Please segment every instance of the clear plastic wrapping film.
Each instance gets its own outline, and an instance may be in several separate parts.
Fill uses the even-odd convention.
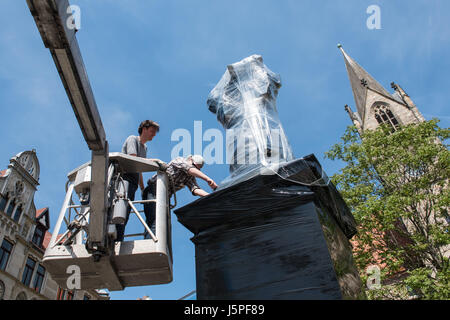
[[[295,203],[303,203],[319,199],[331,214],[345,235],[350,239],[356,234],[356,223],[348,207],[332,182],[328,179],[316,157],[311,154],[301,159],[297,159],[283,164],[276,170],[274,175],[257,175],[247,180],[236,183],[226,188],[221,188],[208,196],[197,200],[175,211],[180,222],[194,234],[218,224],[225,224],[235,219],[246,218],[241,214],[251,208],[254,214],[264,214],[268,212],[281,212],[283,208],[291,206]]]
[[[227,139],[227,161],[230,165],[230,176],[222,182],[222,186],[228,186],[261,173],[260,169],[265,167],[269,168],[294,159],[292,151],[278,116],[276,104],[276,98],[281,85],[280,77],[265,66],[261,55],[253,55],[236,63],[229,65],[224,75],[208,96],[207,104],[210,111],[216,115],[218,120],[223,126],[226,131]]]
[[[207,103],[209,110],[214,113],[226,131],[227,151],[227,161],[230,165],[230,174],[221,184],[218,190],[175,211],[179,221],[195,235],[192,239],[196,247],[197,298],[204,299],[331,299],[355,298],[359,295],[361,283],[352,258],[351,247],[348,241],[357,233],[356,223],[344,200],[325,173],[316,157],[312,154],[300,159],[295,159],[279,119],[276,106],[276,98],[281,84],[280,77],[265,66],[261,56],[253,55],[229,66],[219,82],[209,95]]]

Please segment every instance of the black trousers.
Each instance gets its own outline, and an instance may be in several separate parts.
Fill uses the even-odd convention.
[[[131,210],[131,206],[127,205],[127,212],[126,219],[124,224],[116,224],[117,236],[116,242],[117,241],[123,241],[124,239],[125,228],[128,221]],[[138,189],[138,185],[130,181],[125,179],[127,188],[127,198],[134,202],[136,190]]]
[[[148,203],[144,203],[144,211],[146,218],[146,222],[148,226],[155,235],[156,209],[156,203],[154,202],[150,202]],[[149,180],[146,188],[144,189],[143,194],[143,200],[147,200],[153,196],[153,198],[156,198],[156,181]],[[149,240],[150,236],[146,230],[144,230],[144,238]]]

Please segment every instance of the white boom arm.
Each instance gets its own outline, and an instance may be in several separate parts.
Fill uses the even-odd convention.
[[[105,137],[105,133],[83,61],[76,37],[76,30],[72,23],[72,11],[68,0],[26,0],[46,48],[50,50],[52,56],[80,127],[85,140],[92,153],[92,175],[91,198],[90,246],[92,250],[105,251],[107,246],[106,239],[106,198],[107,183],[106,179],[108,162],[108,144]]]

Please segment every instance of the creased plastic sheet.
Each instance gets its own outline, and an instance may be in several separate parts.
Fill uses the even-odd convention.
[[[259,175],[250,179],[217,191],[204,198],[199,199],[175,211],[178,216],[179,221],[195,234],[215,224],[222,223],[241,218],[240,214],[246,212],[251,208],[255,214],[263,214],[267,212],[280,211],[294,204],[309,202],[315,200],[320,200],[326,207],[346,236],[350,240],[356,233],[356,223],[353,216],[342,197],[331,182],[314,155],[309,155],[303,158],[291,161],[281,166],[271,175]]]
[[[175,211],[179,221],[196,235],[192,239],[196,247],[197,295],[198,299],[328,299],[357,298],[360,293],[361,283],[352,258],[351,247],[348,241],[356,232],[356,224],[346,204],[331,182],[317,183],[326,177],[314,154],[301,159],[297,159],[279,167],[275,175],[259,175],[215,192],[206,197],[197,200]]]
[[[207,100],[207,104],[210,111],[217,115],[218,120],[226,130],[227,140],[227,160],[230,164],[230,176],[221,183],[222,186],[228,186],[259,174],[258,168],[293,160],[293,154],[278,115],[276,104],[276,98],[281,85],[281,77],[268,69],[260,55],[253,55],[229,66],[219,82],[210,93]]]

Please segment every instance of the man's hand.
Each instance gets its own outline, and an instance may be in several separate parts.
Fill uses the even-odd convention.
[[[151,160],[155,162],[156,162],[159,167],[161,171],[166,171],[168,167],[168,164],[163,161],[159,159],[149,159]]]
[[[214,190],[219,186],[214,182],[215,181],[209,178],[208,180],[207,178],[207,182],[210,187]]]

